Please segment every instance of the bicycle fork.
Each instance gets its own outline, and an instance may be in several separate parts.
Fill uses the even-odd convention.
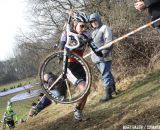
[[[67,74],[68,58],[68,55],[66,55],[70,52],[69,51],[66,47],[64,50],[63,64],[63,71],[62,78],[65,80],[68,92],[70,99],[72,99],[72,97],[69,85],[68,83],[66,74]]]

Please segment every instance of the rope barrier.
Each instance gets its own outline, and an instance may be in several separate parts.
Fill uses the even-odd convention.
[[[114,43],[118,42],[130,36],[131,35],[132,35],[141,30],[148,27],[157,22],[160,20],[160,18],[157,19],[151,22],[147,23],[147,24],[140,27],[129,33],[124,35],[124,36],[118,38],[110,42],[99,48],[98,47],[98,51],[100,51],[106,48],[107,48],[111,47]],[[91,52],[87,54],[82,58],[86,58],[92,54],[94,53],[92,52]]]

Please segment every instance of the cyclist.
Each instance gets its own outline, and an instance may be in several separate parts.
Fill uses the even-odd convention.
[[[135,8],[139,11],[144,11],[142,10],[148,9],[148,11],[150,18],[152,21],[156,19],[160,18],[160,0],[135,0],[135,5],[134,3]],[[152,25],[160,34],[160,21],[157,22]]]
[[[72,18],[71,24],[71,31],[77,34],[79,34],[78,37],[80,42],[80,46],[72,51],[82,57],[86,46],[89,45],[92,49],[97,55],[103,55],[99,52],[96,52],[97,47],[92,43],[92,39],[90,34],[86,30],[86,23],[88,22],[88,18],[85,13],[81,12],[76,12],[74,13],[72,9],[69,13],[69,14]],[[78,90],[83,91],[85,88],[85,80],[86,82],[85,76],[86,78],[85,72],[82,66],[73,58],[69,58],[68,63],[69,61],[69,67],[68,67],[71,71],[74,76],[75,76],[77,80],[76,79],[75,85],[80,89]],[[86,102],[89,92],[87,93],[81,100],[76,102],[74,105],[74,118],[79,121],[86,120],[88,119],[83,117],[82,112],[82,111],[86,103]],[[61,48],[62,49],[64,49],[67,39],[67,36],[66,31],[64,31],[61,36],[60,42]]]
[[[15,122],[17,122],[17,118],[16,114],[12,109],[12,103],[9,102],[7,108],[6,112],[4,113],[3,120],[8,126],[10,130],[14,130],[15,126]],[[14,119],[15,117],[15,121]]]

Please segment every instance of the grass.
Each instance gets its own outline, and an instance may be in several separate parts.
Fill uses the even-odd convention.
[[[26,116],[30,108],[32,102],[37,100],[37,97],[33,98],[31,98],[27,100],[24,100],[16,102],[13,103],[13,108],[17,115],[18,119],[25,118],[26,118]],[[4,111],[5,112],[8,100],[14,96],[20,93],[15,93],[17,94],[12,94],[8,96],[1,97],[0,100],[0,119],[2,119],[3,115]],[[23,92],[19,92],[22,93],[27,91],[21,91]]]
[[[160,108],[159,110],[160,102],[160,71],[158,71],[144,76],[144,79],[139,79],[139,81],[135,81],[131,83],[127,90],[121,92],[113,99],[107,102],[103,103],[99,103],[98,101],[101,96],[100,88],[98,88],[98,91],[92,91],[85,108],[83,113],[92,118],[88,121],[84,122],[78,122],[74,120],[73,115],[72,109],[72,105],[57,104],[57,105],[53,104],[40,113],[34,118],[30,120],[24,124],[19,125],[16,130],[59,130],[123,130],[123,128],[128,126],[132,127],[136,125],[141,125],[145,129],[149,128],[149,125],[160,125]]]
[[[34,97],[36,98],[31,98],[27,100],[24,100],[16,102],[13,103],[13,108],[17,115],[18,119],[22,119],[20,118],[26,119],[27,117],[28,112],[31,106],[31,104],[33,101],[37,101],[38,97]],[[27,90],[23,91],[22,91],[12,94],[1,97],[0,98],[0,120],[2,119],[3,115],[3,114],[6,110],[7,102],[14,96],[21,93],[25,93],[26,91]],[[28,79],[16,82],[12,84],[10,84],[4,85],[0,87],[1,89],[6,88],[10,88],[10,86],[15,86],[19,84],[20,82],[23,85],[27,85],[30,81],[30,83],[34,83],[37,81],[33,78],[28,78]],[[31,90],[39,89],[39,87],[33,87],[35,88],[31,88]]]
[[[36,79],[32,77],[33,78],[29,78],[22,80],[16,82],[3,85],[0,86],[0,91],[4,90],[4,87],[6,89],[10,89],[12,87],[16,87],[21,84],[22,86],[30,83],[36,83]]]

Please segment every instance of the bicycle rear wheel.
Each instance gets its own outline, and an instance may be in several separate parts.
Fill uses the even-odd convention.
[[[60,52],[53,53],[47,56],[40,66],[39,73],[41,83],[41,87],[44,92],[48,98],[57,102],[67,104],[73,103],[80,100],[81,99],[87,94],[90,88],[91,84],[91,73],[87,63],[86,62],[86,61],[76,54],[75,53],[71,53],[67,54],[68,57],[76,59],[76,62],[82,67],[83,71],[85,74],[85,86],[83,90],[84,91],[79,91],[79,88],[76,86],[75,81],[76,81],[72,72],[69,68],[69,64],[71,63],[68,63],[67,68],[67,73],[65,79],[63,76],[63,60],[64,52],[62,51],[58,51]],[[45,82],[44,79],[44,74],[51,72],[58,77],[56,79],[52,84],[51,87],[48,87]],[[57,95],[53,93],[56,91],[54,91],[57,86],[65,89],[66,87],[66,93],[65,95],[55,96]],[[65,82],[65,88],[64,86],[63,82],[64,84]]]

